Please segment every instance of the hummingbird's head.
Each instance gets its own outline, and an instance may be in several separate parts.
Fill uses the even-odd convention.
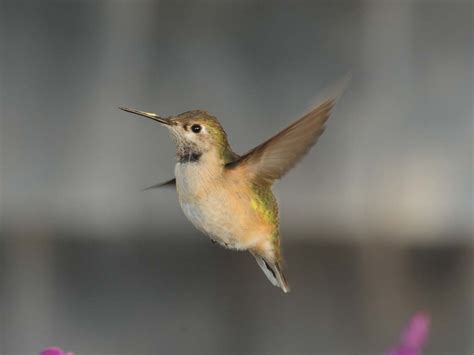
[[[204,154],[213,154],[227,163],[231,161],[233,157],[224,129],[216,118],[205,111],[197,110],[185,112],[178,115],[165,118],[159,116],[155,114],[126,108],[121,108],[122,110],[149,118],[158,122],[168,128],[176,145],[178,160],[182,162],[199,160]]]

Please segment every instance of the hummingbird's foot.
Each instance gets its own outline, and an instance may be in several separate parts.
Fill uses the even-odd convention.
[[[221,241],[217,241],[213,239],[210,239],[212,243],[213,244],[217,244],[226,248],[230,248],[229,247],[228,243]]]

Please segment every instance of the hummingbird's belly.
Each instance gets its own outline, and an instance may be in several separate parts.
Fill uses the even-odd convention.
[[[204,233],[217,242],[229,248],[242,249],[243,247],[239,241],[239,234],[236,227],[229,226],[229,218],[231,215],[220,210],[213,210],[214,203],[206,203],[204,200],[197,204],[183,201],[181,204],[182,209],[185,215],[194,226],[199,230]]]
[[[240,185],[228,182],[223,179],[217,179],[204,175],[202,171],[194,171],[199,166],[186,164],[177,164],[175,171],[177,191],[181,207],[185,215],[196,228],[225,247],[243,250],[252,248],[266,239],[274,233],[275,226],[263,219],[252,206],[252,202],[250,197]]]
[[[236,206],[235,201],[235,197],[230,196],[228,192],[221,193],[218,191],[214,191],[203,197],[196,199],[180,196],[180,205],[185,215],[196,228],[220,244],[228,248],[235,249],[249,249],[265,236],[266,232],[259,232],[262,226],[257,220],[249,208],[242,204]]]

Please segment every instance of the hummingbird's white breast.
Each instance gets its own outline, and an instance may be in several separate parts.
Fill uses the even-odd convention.
[[[234,181],[230,181],[224,176],[222,165],[214,164],[206,153],[198,162],[188,163],[177,163],[175,167],[176,186],[181,207],[185,215],[196,228],[226,247],[234,249],[249,249],[253,247],[268,235],[267,229],[262,224],[252,207],[249,195]]]
[[[218,242],[230,248],[239,248],[233,228],[229,226],[229,215],[226,206],[225,197],[222,193],[218,177],[214,175],[214,172],[206,168],[201,161],[194,163],[177,163],[175,169],[176,184],[180,205],[185,215],[195,227]]]

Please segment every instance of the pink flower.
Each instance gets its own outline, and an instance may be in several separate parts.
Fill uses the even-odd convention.
[[[73,353],[71,352],[66,352],[68,353],[63,352],[60,348],[56,347],[49,347],[45,349],[43,349],[40,353],[40,355],[73,355]]]
[[[422,355],[422,348],[427,340],[430,322],[430,319],[428,315],[420,312],[413,316],[408,325],[402,334],[399,345],[392,349],[386,352],[385,355]]]

